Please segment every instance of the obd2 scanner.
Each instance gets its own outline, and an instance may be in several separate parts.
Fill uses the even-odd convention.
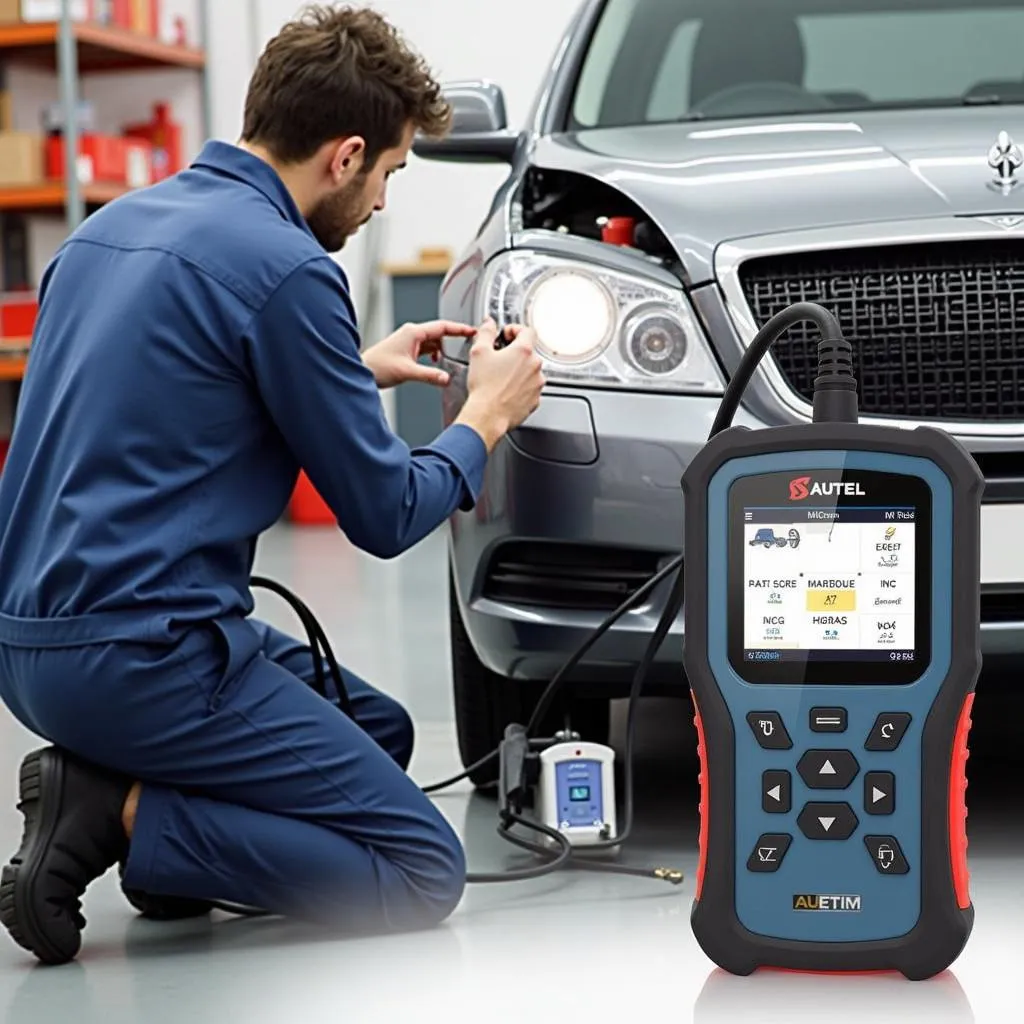
[[[965,765],[973,695],[980,668],[980,507],[984,480],[970,455],[943,431],[858,424],[852,354],[833,317],[820,307],[802,303],[778,315],[761,332],[734,376],[709,442],[685,472],[685,666],[696,710],[701,773],[700,852],[692,925],[700,946],[719,967],[741,976],[762,968],[847,972],[896,971],[916,981],[941,973],[959,956],[974,924],[966,861]],[[745,385],[778,335],[805,318],[822,329],[813,423],[752,431],[729,426]]]

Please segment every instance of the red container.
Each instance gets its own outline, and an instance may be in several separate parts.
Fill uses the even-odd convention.
[[[605,243],[620,246],[632,246],[634,242],[634,236],[636,224],[634,218],[624,217],[610,217],[602,229],[602,238]]]
[[[321,497],[306,474],[302,472],[299,477],[289,507],[289,519],[297,525],[312,526],[337,526],[337,520],[327,504]]]
[[[33,334],[38,313],[38,302],[34,293],[0,295],[0,338],[7,340],[16,340],[21,341],[30,339]]]
[[[127,30],[131,30],[133,25],[132,8],[132,0],[113,0],[112,9],[112,18],[113,24],[120,28]]]
[[[91,163],[91,172],[87,180],[122,184],[126,182],[127,161],[125,140],[117,137],[88,133],[79,137],[79,155]],[[65,178],[65,148],[63,136],[52,136],[47,139],[46,148],[46,173],[49,178],[61,180]]]
[[[124,135],[130,138],[137,138],[147,142],[153,147],[153,181],[158,182],[172,176],[182,170],[182,129],[180,125],[171,120],[169,103],[160,103],[155,105],[151,123],[131,125],[125,128]]]

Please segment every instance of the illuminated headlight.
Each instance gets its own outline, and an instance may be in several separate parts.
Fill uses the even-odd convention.
[[[553,361],[569,363],[588,362],[601,354],[613,338],[616,325],[617,310],[612,296],[597,278],[569,269],[556,269],[541,276],[532,286],[527,297],[523,320],[537,332],[541,354]]]
[[[535,330],[548,381],[614,387],[629,387],[678,392],[721,394],[725,384],[681,287],[588,263],[527,251],[502,254],[487,269],[480,320],[489,315],[501,324],[525,324]]]

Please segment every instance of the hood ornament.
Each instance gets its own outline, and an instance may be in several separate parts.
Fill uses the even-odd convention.
[[[988,163],[996,175],[990,187],[1004,195],[1008,195],[1019,183],[1017,173],[1024,164],[1024,154],[1020,148],[1006,131],[1001,131],[995,144],[989,152]]]
[[[1017,215],[1017,216],[989,216],[978,217],[977,219],[992,226],[1000,228],[1006,231],[1013,231],[1024,226],[1024,216]]]

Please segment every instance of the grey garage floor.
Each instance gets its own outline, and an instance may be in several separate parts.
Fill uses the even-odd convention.
[[[972,854],[978,922],[972,942],[950,974],[917,986],[889,978],[814,978],[776,974],[741,980],[719,975],[696,947],[688,928],[696,845],[694,739],[682,702],[647,706],[641,733],[644,755],[639,774],[639,834],[628,856],[638,863],[670,863],[685,870],[688,882],[678,889],[652,882],[573,874],[527,884],[472,889],[447,927],[426,935],[357,941],[329,940],[288,923],[223,919],[169,926],[138,921],[124,904],[110,875],[90,891],[85,949],[78,963],[56,969],[36,968],[0,933],[0,1018],[7,1024],[217,1022],[407,1022],[417,1013],[458,1022],[568,1019],[803,1024],[927,1021],[936,1024],[1020,1020],[1019,962],[1024,934],[1024,803],[1019,782],[1024,755],[1015,752],[1016,716],[1024,714],[1022,698],[978,705],[986,758],[972,757]],[[280,530],[265,539],[259,569],[296,589],[320,615],[346,663],[406,702],[419,726],[419,750],[411,772],[424,784],[457,771],[450,707],[442,538],[435,538],[399,562],[383,565],[358,556],[334,532]],[[465,840],[474,869],[496,868],[509,862],[508,850],[494,834],[494,804],[462,787],[438,799]],[[12,807],[16,766],[33,741],[0,712],[0,857],[17,846],[21,820]],[[290,613],[269,596],[259,604],[261,615],[294,630]]]

